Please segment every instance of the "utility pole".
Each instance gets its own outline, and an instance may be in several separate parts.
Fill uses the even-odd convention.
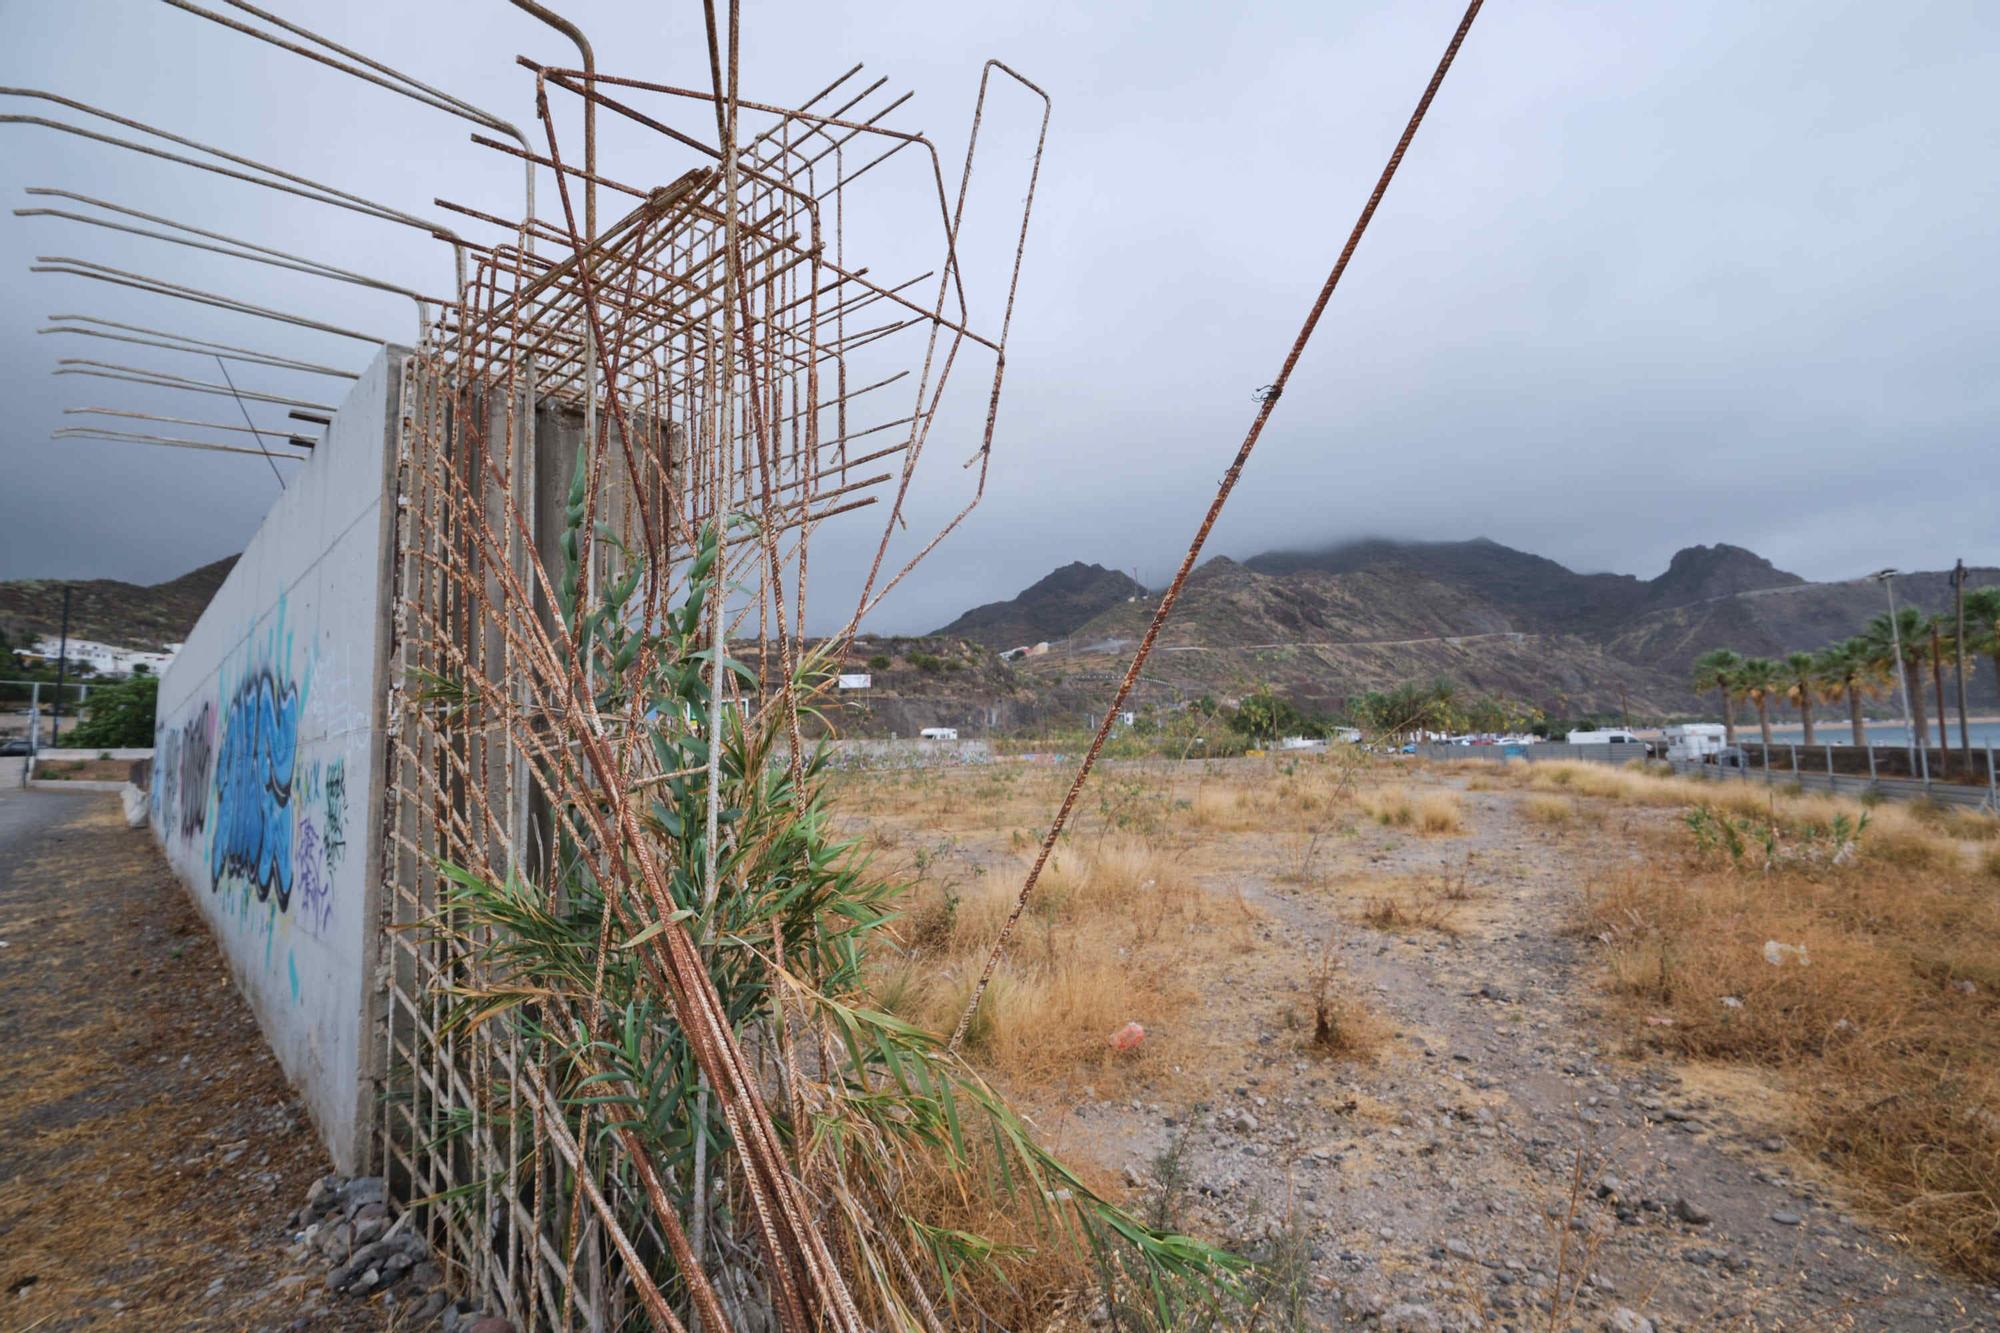
[[[1871,576],[1873,580],[1883,583],[1887,591],[1892,638],[1892,651],[1895,658],[1894,669],[1905,725],[1910,772],[1915,777],[1921,764],[1921,777],[1928,783],[1927,745],[1916,733],[1909,694],[1907,665],[1904,661],[1892,579],[1900,572],[1893,568],[1886,568]]]
[[[1961,557],[1956,563],[1952,576],[1952,585],[1954,589],[1956,625],[1955,636],[1956,678],[1955,687],[1961,745],[1960,752],[1970,766],[1970,753],[1967,699],[1967,675],[1965,657],[1966,636],[1964,602],[1964,587],[1967,575],[1964,562]]]
[[[60,727],[62,690],[66,671],[67,643],[72,589],[66,585],[63,592],[63,606],[57,676],[53,707],[50,743],[52,747],[58,743]]]

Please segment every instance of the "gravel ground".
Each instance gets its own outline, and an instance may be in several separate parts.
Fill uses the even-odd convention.
[[[379,1305],[333,1300],[293,1244],[290,1217],[329,1163],[196,912],[155,851],[147,831],[125,829],[116,796],[12,790],[0,792],[0,1099],[0,1327],[44,1332],[87,1327],[149,1329],[378,1329],[389,1323]]]
[[[1158,1188],[1154,1159],[1180,1134],[1193,1222],[1252,1250],[1287,1229],[1310,1252],[1299,1273],[1311,1325],[1409,1329],[1601,1327],[1628,1331],[1722,1327],[1940,1329],[2000,1327],[2000,1294],[1945,1278],[1841,1206],[1837,1191],[1774,1130],[1776,1093],[1746,1075],[1615,1055],[1592,1003],[1597,978],[1583,943],[1563,933],[1577,885],[1636,848],[1635,830],[1660,812],[1607,807],[1602,827],[1557,834],[1521,820],[1510,791],[1465,791],[1467,835],[1421,839],[1364,824],[1313,879],[1278,873],[1286,858],[1244,839],[1231,872],[1201,876],[1209,890],[1239,895],[1264,915],[1256,947],[1203,981],[1204,1006],[1187,1023],[1209,1030],[1210,1063],[1198,1101],[1161,1101],[1145,1089],[1107,1101],[1087,1095],[1060,1114],[1062,1144],[1124,1174],[1137,1199]],[[1305,961],[1333,930],[1347,988],[1387,1025],[1375,1060],[1345,1064],[1314,1058],[1294,1021]],[[1367,873],[1462,881],[1468,898],[1451,909],[1455,933],[1374,931],[1355,918]]]

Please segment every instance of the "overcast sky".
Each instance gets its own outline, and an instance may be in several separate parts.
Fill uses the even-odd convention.
[[[1812,579],[2000,559],[2000,451],[1994,443],[2000,362],[2000,7],[1987,3],[1493,1],[1479,20],[1209,547],[1233,555],[1363,535],[1495,539],[1585,569],[1656,575],[1681,545],[1732,541]],[[955,163],[983,59],[996,55],[1043,83],[1056,100],[985,505],[886,606],[875,627],[921,631],[1076,558],[1122,567],[1157,585],[1180,554],[1462,8],[1461,0],[1332,0],[1268,5],[868,3],[746,4],[744,95],[796,103],[856,60],[919,95],[895,123],[928,131]],[[234,403],[51,373],[58,355],[127,362],[213,381],[214,362],[92,339],[35,335],[48,313],[88,314],[359,367],[364,346],[75,278],[27,272],[36,255],[74,255],[226,292],[408,342],[411,304],[74,224],[0,216],[0,578],[108,576],[152,583],[242,548],[278,488],[262,460],[50,438],[65,406],[132,407],[231,422]],[[522,181],[514,164],[467,142],[465,126],[151,0],[0,0],[0,83],[49,89],[434,217],[437,195],[514,217]],[[414,234],[21,124],[0,126],[0,180],[12,209],[32,184],[74,190],[436,290],[449,287],[448,252]],[[267,2],[523,125],[532,119],[532,82],[515,55],[569,64],[567,45],[501,0]],[[568,0],[606,71],[698,85],[707,78],[696,5]],[[1019,99],[995,103],[993,218],[1003,217],[1031,110]],[[605,174],[656,185],[691,165],[641,140],[612,138]],[[231,367],[239,383],[325,395],[331,382]],[[949,421],[933,442],[948,473],[976,437]],[[930,267],[933,256],[874,256],[877,273]],[[87,118],[11,96],[4,113]],[[853,567],[837,548],[829,583]]]

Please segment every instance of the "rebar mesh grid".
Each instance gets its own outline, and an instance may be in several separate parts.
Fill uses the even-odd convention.
[[[794,1138],[831,1056],[791,1046],[830,1040],[776,1000],[776,1025],[744,1033],[732,1024],[713,981],[713,917],[740,811],[725,808],[724,738],[752,737],[767,768],[802,786],[814,702],[854,625],[977,504],[993,438],[1012,306],[1047,121],[1047,97],[997,61],[987,65],[955,197],[929,140],[889,126],[877,83],[851,92],[852,70],[797,109],[743,101],[719,56],[709,92],[534,65],[542,150],[479,140],[553,171],[560,219],[519,218],[512,244],[461,243],[471,266],[461,295],[428,330],[402,379],[386,846],[383,1156],[452,1259],[522,1327],[676,1327],[689,1310],[704,1327],[874,1327],[885,1312],[857,1288],[853,1245],[825,1235],[831,1209],[871,1206],[866,1191],[831,1190]],[[578,1076],[615,1098],[637,1092],[589,1054],[604,1037],[603,958],[628,947],[663,1008],[636,1044],[652,1051],[685,1042],[699,1091],[692,1124],[726,1123],[714,1148],[697,1132],[691,1171],[664,1171],[613,1110],[578,1112]],[[453,910],[465,884],[505,886],[559,917],[580,883],[599,896],[598,984],[586,1005],[551,991],[491,1023],[467,1018],[465,997],[494,994],[493,929]],[[957,248],[985,104],[996,74],[1039,97],[1041,120],[998,320],[974,325]],[[978,359],[990,377],[971,501],[893,569],[885,565],[950,378]],[[845,256],[844,214],[877,168],[908,153],[935,193],[936,262],[929,273],[887,286]],[[639,188],[600,173],[588,139],[578,167],[559,139],[549,100],[566,96],[651,130],[688,167],[666,185]],[[836,633],[806,641],[808,548],[819,524],[875,507],[883,519],[868,574]],[[676,642],[700,690],[671,700],[646,696]],[[712,110],[714,140],[677,129],[640,99]],[[702,788],[700,827],[649,798],[675,782]],[[773,928],[770,990],[795,985]],[[552,1057],[550,1029],[585,1038]],[[789,1102],[787,1142],[769,1106]],[[600,230],[598,198],[623,206]]]

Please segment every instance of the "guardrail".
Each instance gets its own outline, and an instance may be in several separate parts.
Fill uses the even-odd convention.
[[[1905,800],[1928,799],[1944,804],[2000,812],[2000,791],[1989,768],[1987,785],[1983,786],[1884,776],[1874,777],[1782,767],[1736,767],[1673,759],[1669,762],[1676,775],[1719,781],[1761,781],[1769,785],[1794,785],[1803,790],[1824,791],[1841,795]]]
[[[1486,759],[1497,761],[1520,759],[1531,762],[1572,761],[1598,762],[1617,765],[1647,758],[1647,746],[1643,744],[1571,744],[1564,742],[1542,742],[1530,745],[1511,744],[1467,745],[1428,743],[1417,746],[1415,753],[1419,757],[1437,760]]]

